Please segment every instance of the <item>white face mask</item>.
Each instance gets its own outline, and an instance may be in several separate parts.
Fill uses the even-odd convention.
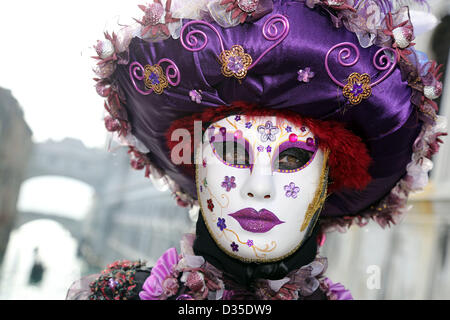
[[[205,132],[202,145],[197,155],[197,192],[204,220],[211,236],[219,247],[230,256],[248,262],[270,262],[280,260],[295,252],[312,229],[326,196],[327,176],[327,154],[320,150],[314,136],[307,127],[299,127],[284,119],[273,117],[260,117],[232,116],[213,123]]]

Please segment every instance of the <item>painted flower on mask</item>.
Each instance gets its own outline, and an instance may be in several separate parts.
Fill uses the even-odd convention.
[[[235,121],[239,122],[241,120],[241,116],[239,115],[238,114],[235,118]]]
[[[286,132],[289,133],[293,132],[292,131],[292,127],[291,126],[287,126],[286,128]]]
[[[263,152],[264,151],[264,147],[262,146],[258,146],[257,148],[258,152]]]
[[[266,151],[268,152],[266,153],[271,153],[272,151],[272,147],[271,146],[267,146]]]
[[[278,127],[274,126],[273,125],[271,121],[267,121],[265,125],[263,126],[259,126],[258,128],[258,132],[261,136],[260,138],[262,142],[266,142],[269,141],[273,142],[276,140],[276,136],[280,131]]]
[[[224,218],[219,218],[217,223],[217,227],[222,231],[227,228],[226,223]]]
[[[300,190],[300,188],[296,186],[292,181],[290,184],[285,186],[284,189],[286,192],[285,196],[288,198],[292,197],[290,198],[296,199],[298,194]]]
[[[230,245],[233,251],[234,252],[238,252],[239,250],[239,245],[234,242]]]
[[[208,199],[207,201],[208,209],[212,212],[214,208],[214,205],[212,199]]]
[[[232,190],[230,189],[236,188],[235,178],[234,176],[230,177],[226,176],[224,181],[223,181],[221,186],[226,189],[227,192],[229,192]]]
[[[246,128],[249,129],[252,127],[252,123],[251,122],[247,122],[245,125]]]
[[[247,243],[248,248],[249,247],[253,247],[254,245],[254,241],[252,240],[248,240]]]

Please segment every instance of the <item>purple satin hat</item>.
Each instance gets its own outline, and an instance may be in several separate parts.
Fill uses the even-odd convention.
[[[229,105],[236,101],[246,101],[267,109],[290,110],[304,117],[341,122],[366,144],[373,162],[370,168],[371,182],[363,191],[343,190],[331,194],[327,199],[321,215],[324,228],[347,227],[354,223],[365,225],[371,217],[384,226],[394,223],[403,212],[409,192],[421,189],[427,182],[427,174],[431,167],[431,157],[438,149],[439,137],[445,133],[443,119],[436,115],[437,107],[432,100],[438,97],[442,89],[438,66],[413,48],[414,32],[407,7],[397,7],[394,1],[320,0],[293,1],[269,0],[179,0],[156,0],[149,5],[140,6],[145,16],[136,25],[126,27],[97,43],[97,92],[106,99],[107,116],[105,120],[107,128],[129,147],[134,169],[146,169],[146,175],[167,183],[181,206],[196,204],[195,182],[171,161],[166,138],[167,130],[175,120],[201,112],[208,108]]]

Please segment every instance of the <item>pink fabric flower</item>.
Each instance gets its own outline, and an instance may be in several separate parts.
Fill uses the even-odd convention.
[[[178,289],[178,282],[175,276],[173,278],[174,267],[178,264],[179,260],[178,254],[176,248],[171,248],[164,253],[158,260],[150,275],[146,280],[143,286],[143,290],[139,294],[140,300],[163,300],[170,296],[175,295]]]

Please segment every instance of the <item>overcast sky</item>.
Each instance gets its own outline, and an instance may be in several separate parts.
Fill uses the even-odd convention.
[[[0,86],[11,90],[25,112],[25,119],[33,131],[35,141],[42,141],[51,138],[58,140],[68,137],[80,138],[87,146],[104,146],[106,135],[102,120],[103,114],[103,100],[95,93],[92,69],[94,62],[90,57],[93,53],[92,47],[98,39],[102,39],[104,29],[111,30],[111,26],[116,26],[120,15],[122,15],[121,22],[130,22],[130,17],[138,17],[142,15],[135,4],[143,1],[129,0],[103,0],[81,1],[47,0],[23,0],[19,1],[3,0],[0,3]]]

